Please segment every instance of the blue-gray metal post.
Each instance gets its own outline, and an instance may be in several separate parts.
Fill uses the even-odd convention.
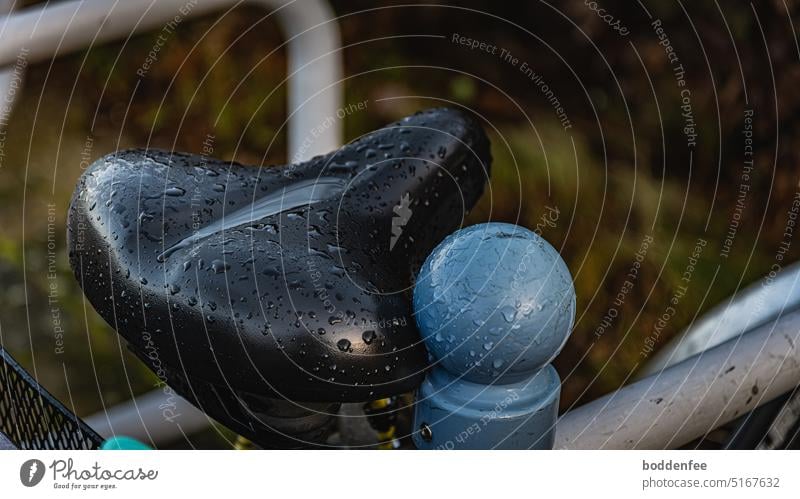
[[[519,226],[499,223],[487,223],[463,229],[446,238],[429,256],[421,269],[414,291],[414,306],[417,323],[431,357],[432,368],[417,393],[414,442],[421,449],[501,449],[553,448],[561,380],[550,363],[562,348],[572,329],[575,311],[575,292],[569,270],[555,249],[537,234]]]

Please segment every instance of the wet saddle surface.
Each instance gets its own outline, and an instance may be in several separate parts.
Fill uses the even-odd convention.
[[[153,150],[124,150],[99,159],[84,173],[72,199],[68,223],[68,241],[72,268],[90,302],[150,368],[188,398],[207,410],[226,411],[224,399],[232,393],[240,400],[257,400],[260,396],[312,402],[362,401],[413,390],[420,382],[428,359],[412,317],[411,288],[416,271],[436,244],[463,223],[464,214],[479,199],[489,175],[489,143],[480,126],[464,113],[437,108],[409,117],[365,136],[329,154],[304,163],[272,167],[245,166],[201,156]]]

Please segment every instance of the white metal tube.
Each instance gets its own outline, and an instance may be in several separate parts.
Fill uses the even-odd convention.
[[[679,447],[796,387],[800,382],[800,312],[792,312],[739,337],[724,343],[567,413],[557,423],[555,449],[658,449]]]
[[[179,15],[181,9],[189,5],[188,0],[110,0],[72,0],[63,2],[49,3],[45,7],[33,6],[10,15],[3,23],[4,27],[0,36],[0,66],[12,64],[19,53],[26,49],[30,62],[37,62],[87,47],[94,37],[96,43],[123,38],[133,33],[145,31],[161,25]],[[196,5],[188,9],[189,15],[197,16],[235,3],[228,0],[198,0]]]
[[[334,14],[325,1],[294,1],[277,12],[287,39],[289,87],[288,102],[288,140],[289,162],[298,162],[332,151],[340,146],[344,136],[342,115],[342,61],[340,33]],[[250,0],[256,3],[264,3],[264,0]]]
[[[640,377],[652,374],[696,354],[713,347],[773,320],[780,315],[800,308],[800,263],[794,263],[775,275],[768,275],[716,306],[657,352],[640,373]]]
[[[324,0],[246,0],[250,4],[276,10],[276,16],[287,40],[289,112],[288,145],[289,157],[295,162],[336,149],[342,142],[342,120],[335,118],[341,106],[341,67],[340,36],[333,12]],[[93,40],[98,43],[121,38],[162,25],[178,16],[182,18],[192,17],[240,4],[245,0],[71,0],[49,4],[43,8],[35,6],[10,15],[0,21],[4,27],[0,32],[0,67],[12,65],[21,53],[30,63],[87,47]],[[312,129],[320,129],[319,134],[311,135]]]

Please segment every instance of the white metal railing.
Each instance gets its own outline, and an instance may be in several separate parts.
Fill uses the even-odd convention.
[[[11,67],[22,52],[31,63],[112,40],[121,39],[162,25],[178,16],[193,17],[245,4],[261,6],[272,11],[284,33],[288,58],[288,145],[289,157],[303,160],[339,147],[343,136],[341,120],[334,120],[310,141],[306,140],[312,130],[334,117],[342,102],[340,85],[342,72],[339,29],[332,10],[324,0],[70,0],[22,10],[0,19],[0,67]]]
[[[773,321],[783,314],[800,308],[800,262],[778,270],[772,270],[768,275],[735,294],[712,309],[657,352],[640,373],[647,376],[699,353],[745,333],[762,325]]]
[[[790,313],[740,336],[640,380],[565,414],[557,423],[555,448],[567,449],[655,449],[679,447],[795,388],[800,380],[800,311]]]

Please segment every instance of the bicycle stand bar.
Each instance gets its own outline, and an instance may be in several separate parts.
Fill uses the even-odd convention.
[[[13,66],[20,56],[29,64],[109,41],[124,39],[136,33],[158,28],[172,22],[228,9],[244,4],[261,7],[270,10],[264,17],[276,20],[286,39],[288,103],[288,150],[291,161],[302,161],[339,147],[343,134],[342,119],[335,119],[342,108],[342,59],[339,28],[333,11],[325,0],[306,0],[299,2],[288,0],[175,0],[127,0],[123,2],[112,0],[68,0],[43,6],[32,6],[0,17],[0,67]]]
[[[565,414],[557,421],[555,449],[652,449],[677,448],[790,391],[800,384],[800,311],[795,311],[663,370]]]

